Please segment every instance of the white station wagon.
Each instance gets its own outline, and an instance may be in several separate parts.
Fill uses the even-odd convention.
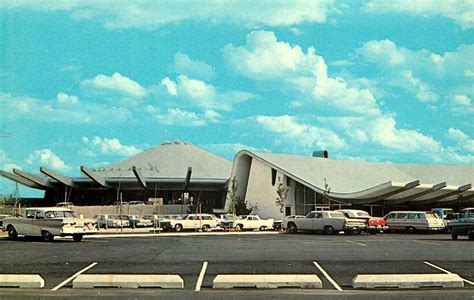
[[[62,207],[48,207],[44,208],[27,208],[24,216],[18,217],[5,218],[3,224],[3,229],[7,231],[10,239],[15,240],[19,235],[35,237],[41,237],[46,241],[53,241],[55,236],[72,236],[74,241],[78,242],[82,240],[83,235],[90,234],[94,234],[97,232],[96,225],[93,220],[87,219],[77,218],[72,210]]]

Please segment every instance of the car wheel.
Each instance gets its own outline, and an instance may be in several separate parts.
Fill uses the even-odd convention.
[[[355,231],[349,230],[345,230],[344,233],[346,235],[352,235],[354,232]]]
[[[181,232],[183,230],[183,226],[180,224],[176,224],[175,227],[175,231],[177,232]]]
[[[14,227],[10,225],[9,225],[7,229],[8,233],[8,236],[10,240],[16,240],[18,236],[18,234]]]
[[[333,227],[329,225],[327,226],[325,226],[324,229],[324,233],[327,235],[331,235],[335,233],[335,231]]]
[[[74,234],[73,236],[73,240],[76,242],[81,242],[83,237],[83,235],[81,234]]]
[[[207,232],[210,231],[210,226],[208,225],[203,225],[202,230],[203,232]]]
[[[265,231],[266,230],[266,226],[260,226],[259,230],[261,231]]]
[[[378,232],[377,231],[376,229],[373,229],[369,230],[369,233],[373,235],[374,235]]]
[[[412,234],[416,233],[416,228],[414,227],[407,227],[406,230],[407,232]]]
[[[243,231],[243,224],[237,224],[236,226],[237,230],[242,231]]]
[[[457,233],[453,233],[452,231],[451,236],[452,240],[457,240],[458,238],[458,234]]]
[[[470,240],[474,240],[474,232],[470,232],[468,235],[468,239]]]
[[[42,231],[42,237],[44,241],[50,242],[54,240],[54,235],[53,235],[48,231]]]
[[[292,223],[291,222],[288,226],[288,232],[291,234],[296,234],[298,230],[296,224]]]

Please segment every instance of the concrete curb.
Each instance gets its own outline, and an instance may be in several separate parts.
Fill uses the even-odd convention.
[[[225,275],[217,275],[213,281],[213,288],[218,289],[245,288],[278,288],[282,287],[284,288],[295,287],[307,289],[318,289],[322,288],[322,283],[318,276],[314,274],[299,275],[297,274],[229,274]]]
[[[6,287],[29,288],[44,288],[44,279],[40,275],[34,274],[0,274],[0,287],[4,288]]]
[[[454,288],[459,288],[464,286],[463,279],[456,274],[379,274],[375,275],[371,274],[372,275],[358,275],[353,278],[352,284],[354,288],[372,289],[377,288],[396,288],[407,289],[433,287]]]
[[[80,275],[73,280],[73,288],[114,288],[112,287],[121,288],[163,288],[180,289],[184,288],[184,280],[178,275],[166,275],[144,274],[90,274],[86,275]]]

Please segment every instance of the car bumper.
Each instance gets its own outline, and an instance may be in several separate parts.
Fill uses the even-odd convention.
[[[370,231],[375,231],[373,230],[380,231],[385,231],[389,230],[389,226],[375,225],[377,226],[367,226],[367,230]]]

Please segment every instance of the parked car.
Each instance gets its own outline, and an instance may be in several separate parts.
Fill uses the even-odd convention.
[[[450,230],[448,226],[447,226],[449,221],[455,219],[456,217],[454,213],[453,209],[449,208],[434,208],[430,210],[435,213],[439,218],[443,220],[445,227],[445,228],[448,232]]]
[[[60,207],[47,207],[45,208],[27,208],[24,215],[20,217],[10,217],[3,219],[3,229],[8,232],[8,236],[11,240],[15,240],[19,235],[41,237],[46,241],[53,241],[55,236],[72,236],[74,241],[78,242],[82,240],[83,236],[89,234],[94,234],[97,232],[96,225],[93,221],[76,217],[74,211]]]
[[[445,229],[445,226],[443,220],[439,218],[436,214],[432,212],[416,211],[394,211],[387,214],[384,218],[391,231],[397,231],[395,230],[405,231],[410,233],[414,233],[417,231],[441,231]]]
[[[268,229],[272,229],[273,225],[274,219],[262,219],[257,215],[242,215],[237,218],[233,223],[234,227],[239,229],[240,230],[251,230],[258,229],[262,231]]]
[[[341,212],[348,218],[357,219],[361,219],[365,221],[366,223],[366,231],[372,234],[376,234],[377,232],[381,232],[388,231],[389,227],[388,227],[384,218],[380,217],[374,217],[369,215],[369,213],[363,210],[347,209],[343,209],[339,210],[335,210]]]
[[[120,205],[124,206],[129,205],[129,203],[124,201],[120,202],[121,201],[116,201],[115,203],[114,201],[114,206],[120,206]]]
[[[351,234],[355,232],[360,232],[365,229],[366,225],[365,221],[360,219],[352,219],[346,218],[342,212],[332,211],[312,211],[303,218],[299,217],[285,219],[284,226],[288,231],[288,232],[293,234],[299,231],[309,231],[328,234],[334,234],[343,230],[346,234]]]
[[[130,222],[127,220],[123,220],[119,219],[117,215],[115,215],[101,214],[94,217],[97,221],[97,227],[99,228],[103,227],[107,229],[111,227],[126,227],[130,226]]]
[[[128,205],[144,205],[147,204],[143,201],[130,201],[129,200]]]
[[[153,224],[151,220],[143,219],[139,217],[141,216],[135,215],[120,215],[117,217],[121,220],[127,220],[129,221],[129,225],[131,228],[142,227],[152,226]]]
[[[68,208],[73,206],[73,203],[71,202],[60,202],[56,204],[56,207],[66,207]]]
[[[463,236],[464,235],[468,236],[468,240],[474,240],[474,208],[466,208],[461,211],[458,219],[455,219],[448,222],[448,226],[451,232],[451,237],[453,240],[457,240],[459,236]]]
[[[219,224],[218,226],[224,229],[228,229],[233,227],[233,221],[234,217],[233,214],[220,214],[222,215],[218,215],[217,218],[219,220]]]
[[[0,214],[0,228],[2,228],[3,224],[3,219],[10,217],[13,217],[9,215],[2,214],[1,216]]]
[[[161,215],[155,214],[146,214],[148,215],[144,215],[143,219],[152,221],[151,222],[153,227],[158,228],[160,228],[164,230],[168,230],[172,229],[170,221],[170,219],[168,219]]]
[[[208,231],[212,229],[218,227],[219,221],[214,215],[208,214],[187,214],[184,218],[180,219],[170,219],[171,226],[175,231],[179,232],[183,230],[195,229],[202,229],[202,231]]]

